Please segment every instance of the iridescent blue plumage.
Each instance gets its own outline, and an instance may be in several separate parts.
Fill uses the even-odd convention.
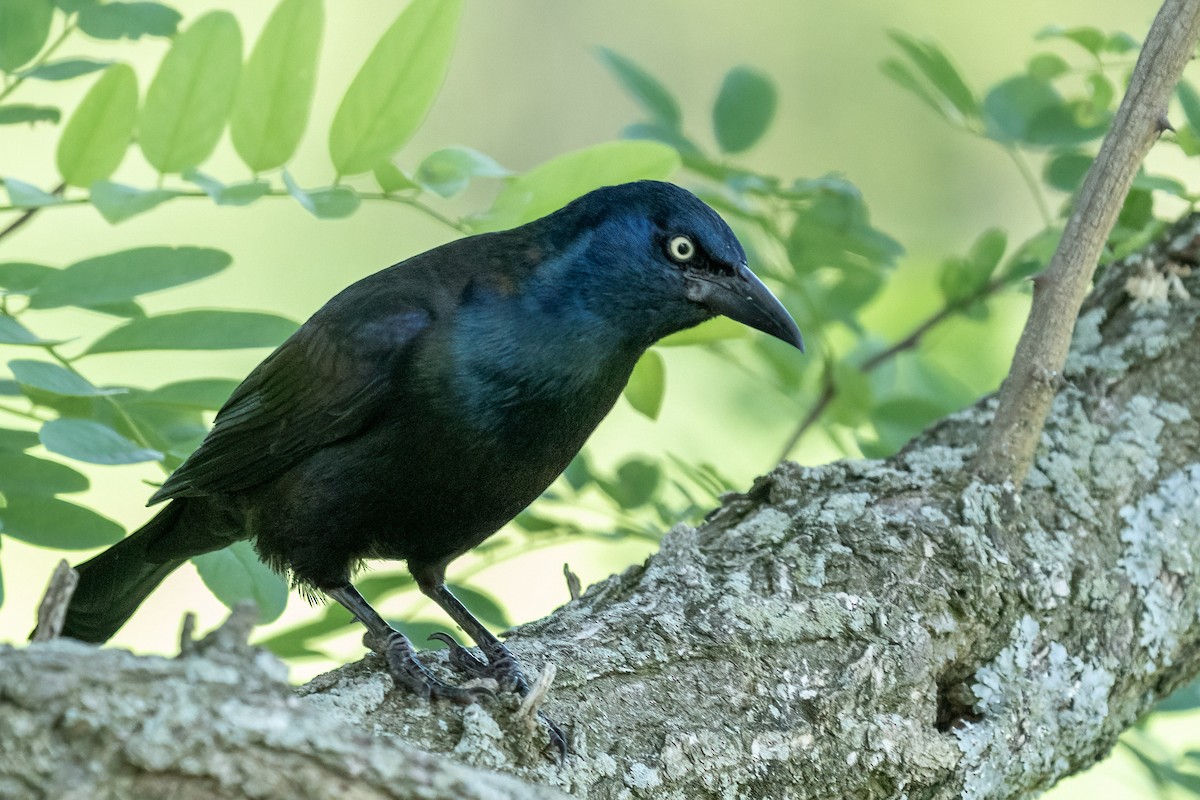
[[[696,196],[668,183],[640,182],[596,190],[543,219],[515,229],[457,240],[367,277],[340,292],[248,376],[221,411],[207,439],[150,500],[170,504],[132,536],[79,568],[81,579],[66,619],[65,634],[91,641],[107,640],[165,575],[188,558],[249,537],[265,560],[311,593],[324,592],[345,605],[364,623],[386,653],[393,678],[417,692],[463,699],[471,694],[433,679],[412,657],[408,642],[384,623],[349,584],[356,565],[365,558],[405,559],[419,585],[479,644],[489,662],[486,666],[455,650],[458,665],[503,678],[520,693],[528,688],[504,647],[443,588],[445,565],[492,534],[538,496],[562,471],[619,396],[638,358],[658,339],[722,313],[802,348],[799,332],[787,312],[747,268],[743,250],[726,223]]]

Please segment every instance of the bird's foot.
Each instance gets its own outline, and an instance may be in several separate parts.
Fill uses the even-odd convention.
[[[498,645],[492,652],[485,652],[486,661],[479,659],[447,633],[437,632],[430,635],[430,639],[441,641],[447,645],[450,650],[448,658],[450,665],[459,672],[475,678],[486,678],[494,680],[501,691],[515,693],[522,697],[528,694],[529,690],[528,682],[518,662],[509,650],[502,645]]]
[[[488,698],[494,698],[494,693],[483,687],[470,688],[453,686],[440,680],[427,670],[415,657],[415,653],[407,637],[395,630],[383,644],[368,642],[369,647],[384,656],[390,674],[396,684],[425,699],[443,699],[466,705]]]
[[[482,660],[463,647],[449,634],[437,631],[428,637],[445,643],[449,648],[448,660],[453,669],[475,678],[488,678],[494,680],[502,691],[515,693],[524,700],[530,693],[530,686],[517,660],[507,648],[501,645],[484,652],[487,661]],[[554,720],[543,711],[537,710],[537,716],[546,728],[550,741],[547,750],[553,752],[560,763],[564,762],[569,750],[566,735]],[[536,703],[542,702],[540,696]]]

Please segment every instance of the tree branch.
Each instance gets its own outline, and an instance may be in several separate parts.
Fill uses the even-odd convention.
[[[594,586],[546,619],[521,628],[508,641],[529,668],[558,667],[545,709],[569,729],[574,753],[563,768],[541,756],[545,733],[523,724],[515,697],[468,707],[434,704],[395,691],[376,655],[320,677],[293,694],[276,660],[225,631],[173,661],[61,641],[0,650],[0,797],[82,796],[445,798],[607,798],[832,797],[1018,799],[1094,762],[1138,716],[1200,669],[1200,370],[1193,343],[1200,334],[1200,300],[1179,298],[1170,306],[1131,302],[1124,288],[1129,274],[1200,262],[1200,217],[1183,222],[1152,250],[1106,270],[1085,312],[1028,481],[1019,495],[975,478],[969,468],[995,402],[990,399],[949,418],[887,461],[844,462],[808,469],[787,463],[726,504],[698,529],[677,525],[648,563]],[[1185,279],[1193,297],[1200,297],[1200,269]],[[447,669],[442,654],[422,656],[435,671]]]
[[[985,480],[997,484],[1009,481],[1020,487],[1030,468],[1046,416],[1057,392],[1075,321],[1102,251],[1142,160],[1162,131],[1170,128],[1166,116],[1169,97],[1193,52],[1200,28],[1200,0],[1166,0],[1150,29],[1120,107],[1080,191],[1078,200],[1048,269],[1035,279],[1032,305],[1008,375],[1001,388],[996,414],[985,442],[975,459],[974,470]]]

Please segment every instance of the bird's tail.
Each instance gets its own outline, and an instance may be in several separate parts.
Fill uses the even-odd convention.
[[[177,547],[162,546],[174,538],[188,501],[171,502],[141,528],[120,542],[86,562],[75,567],[79,580],[68,607],[62,635],[87,642],[100,643],[107,641],[128,619],[142,602],[169,574],[183,563],[190,554],[180,553]]]

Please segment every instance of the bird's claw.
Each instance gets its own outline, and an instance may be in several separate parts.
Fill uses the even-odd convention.
[[[502,645],[494,652],[485,652],[486,661],[480,659],[463,647],[449,634],[442,632],[430,634],[429,639],[440,641],[447,645],[450,650],[448,660],[451,666],[458,671],[475,678],[488,678],[494,680],[502,691],[515,693],[523,697],[529,692],[528,683],[515,657]]]
[[[448,661],[455,670],[473,677],[493,677],[489,672],[489,664],[473,655],[470,651],[463,647],[449,634],[442,632],[436,632],[427,637],[431,640],[437,640],[447,645],[449,649]]]
[[[564,764],[569,751],[568,741],[565,734],[555,721],[542,711],[538,711],[538,717],[546,728],[550,741],[542,752],[548,757],[553,753],[560,766]]]
[[[435,632],[428,637],[432,640],[441,641],[449,647],[448,661],[453,668],[460,672],[475,678],[489,678],[496,681],[502,691],[511,692],[523,698],[530,693],[529,684],[516,659],[507,648],[501,646],[492,652],[485,652],[487,661],[482,660],[461,645],[449,633]],[[553,755],[560,765],[564,763],[569,750],[567,737],[560,727],[544,711],[538,710],[537,715],[547,731],[549,743],[543,752],[548,756]]]
[[[415,658],[415,654],[409,642],[403,635],[397,633],[389,638],[383,653],[390,674],[396,684],[404,687],[420,698],[448,700],[465,706],[486,699],[495,697],[494,693],[483,687],[463,687],[453,686],[438,679],[431,673]]]

